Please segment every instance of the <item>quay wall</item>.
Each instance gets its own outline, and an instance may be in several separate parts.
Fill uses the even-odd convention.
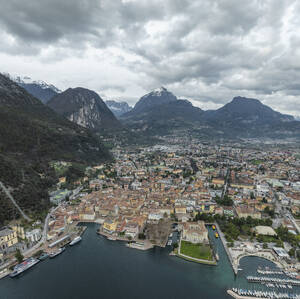
[[[218,224],[218,223],[213,224],[216,226],[217,230],[223,245],[226,253],[227,255],[233,270],[236,276],[237,272],[237,268],[234,263],[232,256],[227,245],[227,243],[225,237]]]

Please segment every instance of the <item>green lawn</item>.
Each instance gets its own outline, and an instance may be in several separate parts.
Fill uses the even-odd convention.
[[[180,253],[188,256],[191,257],[199,259],[208,260],[210,261],[213,260],[212,252],[210,247],[208,245],[200,244],[195,244],[185,241],[181,241],[181,248]]]

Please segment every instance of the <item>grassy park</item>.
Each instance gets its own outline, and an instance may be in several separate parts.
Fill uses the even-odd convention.
[[[201,244],[195,244],[185,241],[182,240],[181,243],[181,248],[180,253],[182,254],[193,258],[206,260],[211,261],[213,260],[213,256],[212,251],[209,245]]]

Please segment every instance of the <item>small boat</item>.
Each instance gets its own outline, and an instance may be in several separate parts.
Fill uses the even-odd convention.
[[[41,261],[42,261],[48,258],[49,256],[50,255],[44,252],[37,258]]]
[[[216,228],[216,226],[214,225],[212,225],[213,230],[217,229]]]
[[[83,239],[79,236],[75,237],[70,243],[70,246],[72,246],[76,244],[82,240]]]
[[[217,238],[219,238],[219,235],[216,231],[215,236]]]
[[[61,247],[63,248],[59,248],[57,251],[50,254],[50,258],[53,258],[65,251],[65,247]]]

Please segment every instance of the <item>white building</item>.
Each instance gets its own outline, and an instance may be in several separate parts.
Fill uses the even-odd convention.
[[[148,216],[148,220],[153,221],[158,221],[163,218],[163,215],[159,213],[150,213]]]
[[[27,240],[31,242],[37,242],[41,239],[42,235],[42,233],[40,229],[34,229],[34,230],[26,232],[25,235]]]

